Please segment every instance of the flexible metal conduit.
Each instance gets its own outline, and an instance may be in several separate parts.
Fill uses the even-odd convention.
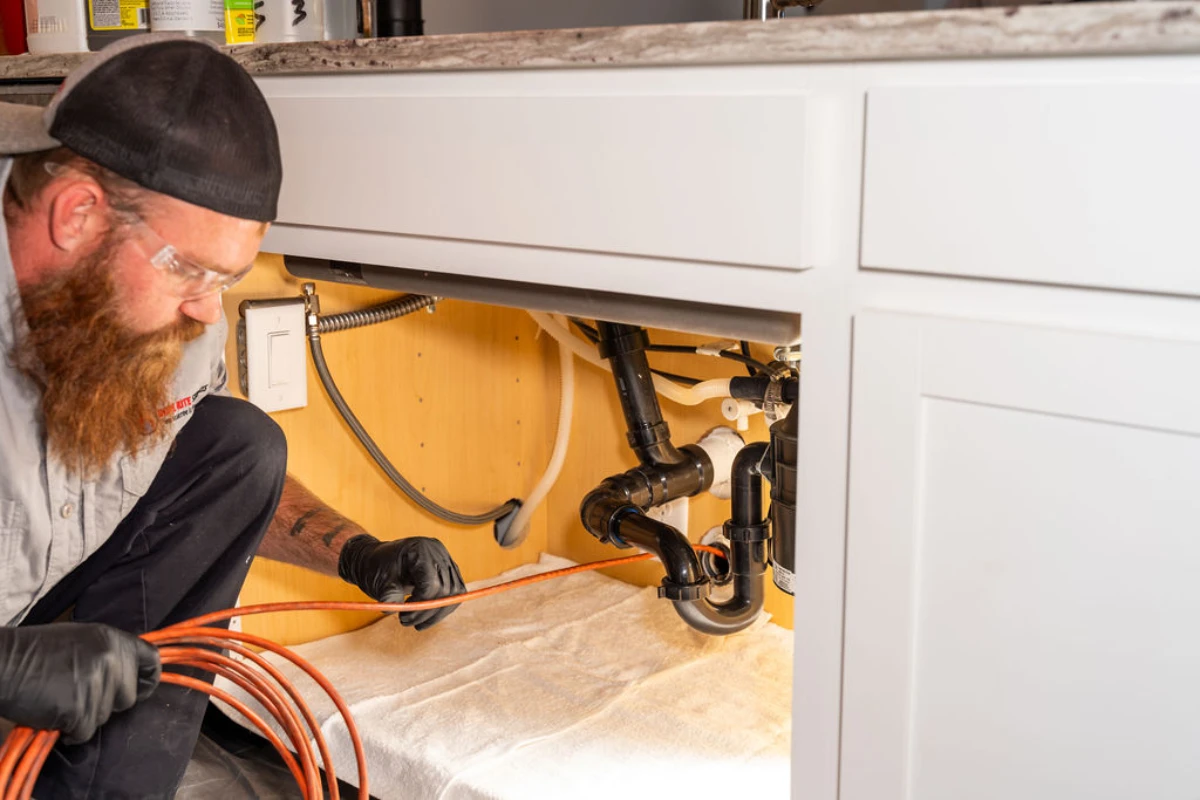
[[[320,317],[317,324],[319,333],[325,334],[338,332],[383,322],[413,313],[419,310],[432,306],[442,298],[436,296],[414,295],[406,295],[363,309]]]
[[[452,523],[467,526],[476,526],[499,520],[518,511],[520,504],[513,500],[481,514],[463,514],[449,510],[429,498],[410,483],[390,461],[368,433],[343,397],[328,369],[320,339],[325,321],[340,326],[331,330],[344,330],[409,314],[433,304],[438,299],[431,296],[408,296],[360,311],[320,318],[319,309],[311,308],[306,312],[306,324],[312,359],[319,378],[329,397],[351,430],[378,465],[402,492],[426,512]],[[312,302],[313,284],[305,284],[305,294]]]

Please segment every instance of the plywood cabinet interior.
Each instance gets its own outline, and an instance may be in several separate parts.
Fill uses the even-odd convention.
[[[445,506],[476,512],[512,497],[525,497],[544,470],[556,432],[559,384],[556,348],[523,311],[447,300],[432,314],[421,313],[397,321],[323,337],[323,346],[335,381],[374,438],[408,478]],[[418,510],[378,470],[329,403],[309,364],[309,407],[273,414],[289,438],[289,470],[326,501],[383,540],[413,535],[435,536],[445,542],[469,581],[489,577],[548,552],[585,562],[629,554],[596,542],[578,523],[578,505],[584,494],[609,475],[636,463],[624,440],[624,425],[611,376],[577,360],[576,412],[571,447],[562,476],[535,519],[525,543],[511,551],[497,547],[490,527],[464,528],[443,523]],[[339,580],[263,559],[256,560],[241,599],[245,603],[309,599],[362,599],[362,595]],[[309,612],[276,617],[246,619],[246,627],[291,644],[361,626],[374,616]],[[286,274],[278,257],[262,255],[250,278],[225,297],[226,314],[235,325],[241,299],[299,294],[300,282]],[[691,408],[662,404],[678,444],[693,441],[716,424],[726,424],[715,401]],[[392,294],[322,282],[317,285],[325,314],[362,307]],[[741,366],[716,359],[655,354],[651,359],[663,368],[702,377],[740,374]],[[728,518],[728,503],[706,496],[692,500],[692,538]],[[615,572],[620,578],[652,586],[662,578],[661,565],[650,563]],[[767,609],[779,624],[791,625],[791,598],[770,586]],[[656,342],[701,341],[702,337],[654,332]],[[759,414],[746,437],[761,440],[768,436]],[[237,364],[231,337],[228,364]]]
[[[448,301],[433,314],[419,313],[398,322],[323,336],[323,346],[334,378],[364,425],[409,479],[445,506],[477,512],[527,491],[543,469],[553,431],[542,426],[547,363],[530,317],[518,311]],[[501,550],[493,541],[490,527],[466,528],[445,524],[421,512],[390,483],[361,448],[326,397],[308,360],[308,407],[274,414],[289,440],[289,471],[327,502],[383,540],[418,534],[437,537],[446,544],[470,581],[534,560],[546,544],[544,515],[536,516],[528,540],[516,550]],[[364,599],[360,592],[336,579],[258,558],[241,597],[243,603],[312,599]],[[245,625],[286,643],[305,641],[360,626],[374,615],[307,612],[247,619]],[[300,283],[286,274],[278,257],[261,256],[252,275],[224,298],[227,317],[235,325],[238,303],[245,298],[299,295]],[[391,294],[324,283],[318,287],[325,313],[364,307]],[[236,392],[235,357],[231,336],[227,359]]]

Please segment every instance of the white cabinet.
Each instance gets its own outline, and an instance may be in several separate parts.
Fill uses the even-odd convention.
[[[1031,800],[1060,798],[1190,800],[1200,797],[1200,578],[1200,342],[1167,340],[867,310],[856,317],[848,533],[841,800]]]
[[[805,99],[801,93],[741,94],[652,87],[611,88],[605,93],[539,94],[517,76],[502,76],[494,83],[477,78],[470,90],[447,78],[433,94],[412,76],[361,77],[332,80],[317,78],[260,79],[279,128],[284,170],[278,225],[283,229],[354,231],[384,237],[406,237],[546,250],[798,270],[803,268],[799,225],[775,226],[772,236],[763,236],[764,220],[776,208],[794,208],[805,177],[802,157],[779,160],[767,149],[747,146],[767,132],[785,132],[798,147],[805,139]],[[535,282],[592,288],[596,279],[586,270],[573,274],[560,266]],[[299,246],[285,235],[279,245]]]
[[[874,268],[1200,295],[1200,241],[1194,232],[1195,193],[1200,171],[1200,79],[1184,70],[1172,79],[1134,79],[1128,74],[1096,79],[1049,82],[1045,78],[1007,85],[971,84],[872,88],[868,93],[865,158],[862,265]]]
[[[801,317],[806,358],[802,409],[792,795],[809,800],[1200,798],[1200,443],[1200,242],[1193,223],[1200,172],[1200,56],[991,59],[441,72],[259,78],[280,127],[286,171],[279,217],[264,247],[293,255],[352,261],[491,286],[547,303],[547,287],[597,302],[611,295],[675,310],[680,302]],[[1156,329],[1157,340],[1115,332]]]
[[[831,191],[815,178],[825,167],[810,161],[810,134],[820,128],[819,111],[810,112],[809,88],[785,72],[737,69],[631,70],[603,69],[383,73],[371,75],[268,75],[257,78],[279,128],[284,175],[278,217],[262,244],[269,252],[446,275],[473,282],[494,281],[759,308],[763,299],[789,313],[778,287],[797,287],[813,269],[816,231],[811,217]],[[784,159],[770,141],[785,142],[789,152]]]

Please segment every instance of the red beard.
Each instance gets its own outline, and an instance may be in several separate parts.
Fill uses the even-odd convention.
[[[157,411],[169,402],[173,379],[182,357],[184,344],[203,334],[204,324],[187,318],[169,328],[146,334],[133,333],[121,320],[111,267],[116,249],[108,243],[73,269],[59,273],[21,291],[22,305],[29,331],[18,340],[11,355],[14,366],[42,390],[42,410],[50,452],[70,472],[86,478],[95,476],[118,454],[136,454],[166,436],[167,426],[159,424]]]

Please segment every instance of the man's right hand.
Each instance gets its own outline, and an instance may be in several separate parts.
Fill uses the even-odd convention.
[[[90,623],[56,623],[47,625],[0,629],[0,716],[21,726],[60,731],[65,744],[78,744],[89,740],[114,712],[126,710],[149,695],[159,683],[161,664],[157,649],[140,638],[105,625]]]

